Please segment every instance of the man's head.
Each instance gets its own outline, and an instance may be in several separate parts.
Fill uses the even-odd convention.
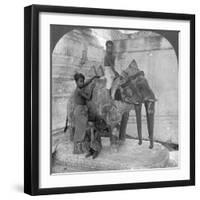
[[[74,79],[76,83],[77,87],[82,88],[83,87],[85,78],[83,74],[81,73],[77,73],[74,75]]]
[[[109,41],[106,41],[106,52],[108,53],[112,53],[113,51],[113,42],[111,40],[107,40]]]

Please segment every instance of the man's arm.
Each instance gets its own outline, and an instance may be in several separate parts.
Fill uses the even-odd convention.
[[[95,78],[99,78],[99,76],[95,76],[85,82],[83,86],[84,87],[88,86]]]
[[[81,89],[80,88],[79,93],[84,99],[89,100],[90,100],[91,94],[92,93],[87,93]]]
[[[81,96],[87,100],[90,100],[92,95],[92,91],[93,91],[95,85],[93,84],[90,89],[90,92],[88,93],[84,91],[84,87],[83,89],[79,89],[79,92]]]

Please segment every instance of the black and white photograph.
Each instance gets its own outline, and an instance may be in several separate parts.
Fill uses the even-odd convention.
[[[91,0],[44,0],[26,1],[2,0],[1,19],[1,74],[0,83],[1,99],[1,130],[0,199],[28,200],[36,196],[37,200],[49,199],[56,200],[67,199],[72,200],[119,200],[123,199],[156,200],[183,200],[198,199],[200,186],[200,179],[198,175],[200,167],[200,148],[199,142],[200,118],[200,88],[200,59],[195,56],[200,54],[200,26],[197,22],[200,17],[200,8],[197,0],[183,1],[170,0],[164,1],[156,0],[124,1],[104,0],[97,1]]]
[[[119,190],[194,185],[195,179],[195,142],[194,131],[195,127],[194,110],[195,106],[194,95],[194,16],[189,14],[163,13],[105,9],[34,5],[25,8],[25,111],[27,122],[25,126],[25,159],[24,163],[25,175],[25,192],[32,195]]]
[[[179,31],[156,30],[128,29],[62,25],[50,24],[51,94],[51,174],[61,173],[92,172],[102,171],[109,172],[116,170],[153,170],[179,168],[179,149],[178,112],[179,104],[178,94],[179,54],[178,49]]]

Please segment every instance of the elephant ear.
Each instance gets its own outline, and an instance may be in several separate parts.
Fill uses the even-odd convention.
[[[137,88],[135,87],[137,87],[133,81],[130,81],[130,83],[124,87],[123,86],[121,90],[123,102],[131,104],[137,104],[142,102],[142,98],[140,94],[139,95]]]

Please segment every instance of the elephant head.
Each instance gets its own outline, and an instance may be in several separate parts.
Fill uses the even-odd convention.
[[[117,76],[113,82],[111,90],[111,95],[113,99],[114,99],[117,89],[122,89],[121,86],[126,83],[129,79],[129,77],[131,77],[138,73],[140,70],[139,71],[138,66],[135,60],[136,59],[133,59],[126,69],[122,71],[121,75]]]

